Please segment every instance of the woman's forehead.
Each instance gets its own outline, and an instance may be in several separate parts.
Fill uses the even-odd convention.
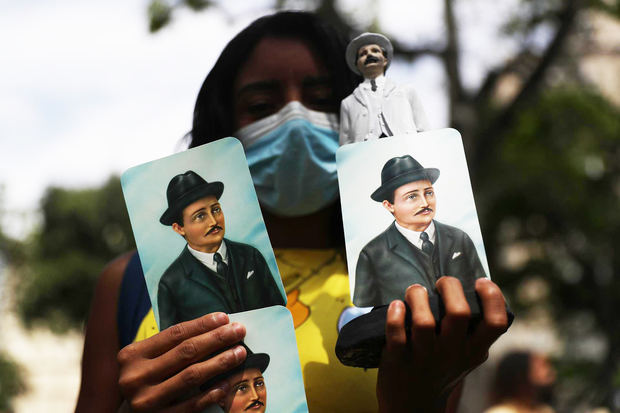
[[[321,57],[317,55],[305,41],[297,38],[271,37],[266,37],[260,40],[240,70],[235,83],[235,95],[243,88],[255,83],[274,82],[282,83],[297,82],[301,83],[308,77],[324,76],[328,73]]]

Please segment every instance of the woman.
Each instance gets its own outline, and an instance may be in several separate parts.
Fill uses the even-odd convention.
[[[344,367],[336,360],[333,350],[336,341],[338,317],[350,306],[335,169],[335,152],[338,140],[337,112],[340,100],[352,92],[355,81],[344,60],[345,43],[335,30],[310,13],[283,12],[256,20],[229,43],[204,82],[196,103],[191,139],[191,147],[226,136],[237,136],[244,146],[272,245],[288,296],[288,306],[293,315],[310,411],[377,411],[376,387],[380,411],[391,411],[429,406],[446,408],[448,397],[466,372],[484,360],[489,345],[507,328],[502,294],[494,284],[484,279],[477,287],[486,311],[484,321],[473,336],[465,336],[469,319],[467,307],[459,281],[445,276],[437,285],[446,300],[446,314],[440,335],[436,336],[425,288],[412,285],[405,296],[414,313],[412,337],[404,333],[405,309],[402,302],[391,303],[387,321],[387,344],[377,380],[376,372]],[[188,399],[179,398],[210,378],[241,363],[247,353],[239,345],[203,361],[208,356],[243,339],[245,327],[229,322],[225,314],[212,314],[156,333],[151,316],[143,317],[145,291],[133,295],[129,292],[143,284],[139,261],[130,254],[112,263],[103,273],[96,291],[85,342],[82,385],[77,411],[111,411],[122,401],[116,382],[134,410],[198,411],[222,399],[227,392],[226,382]],[[110,364],[121,346],[114,340],[151,337],[126,347],[119,353],[120,371]],[[100,401],[105,393],[110,399],[105,408]],[[408,339],[413,340],[416,353],[407,344]],[[93,327],[102,325],[120,327],[104,329]],[[424,372],[432,365],[432,374]],[[118,323],[115,316],[118,301]]]

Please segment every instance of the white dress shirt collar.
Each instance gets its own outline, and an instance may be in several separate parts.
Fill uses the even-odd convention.
[[[374,79],[377,86],[377,90],[376,92],[382,91],[385,83],[385,77],[383,74],[378,76],[378,77]],[[364,79],[364,80],[361,85],[364,89],[371,90],[371,80],[369,79]]]
[[[412,244],[420,249],[422,248],[422,242],[423,242],[420,238],[420,234],[423,232],[427,233],[431,242],[435,245],[435,230],[434,221],[431,221],[430,225],[423,231],[420,232],[410,230],[398,224],[398,222],[394,221],[396,227],[399,232]]]
[[[217,273],[217,264],[214,260],[215,253],[208,253],[195,250],[191,246],[187,245],[189,252],[204,265],[208,268]],[[220,254],[224,263],[228,265],[227,248],[223,239],[220,246],[216,252]]]

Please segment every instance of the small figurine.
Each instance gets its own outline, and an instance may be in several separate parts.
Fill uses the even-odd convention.
[[[390,136],[406,134],[414,134],[428,129],[428,122],[421,103],[412,87],[408,86],[398,86],[385,77],[385,72],[389,66],[393,57],[393,47],[389,39],[382,34],[374,33],[363,33],[349,43],[346,50],[346,62],[352,71],[363,76],[364,80],[341,104],[340,129],[340,145]]]

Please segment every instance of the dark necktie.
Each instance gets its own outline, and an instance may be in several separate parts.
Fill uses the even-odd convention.
[[[228,267],[226,263],[225,264],[222,257],[217,251],[214,255],[214,260],[216,263],[216,272],[220,275],[225,278],[227,278],[228,272]]]
[[[422,240],[422,251],[423,251],[429,255],[432,255],[434,246],[433,247],[433,243],[429,240],[429,236],[426,232],[422,232],[420,235],[420,239]]]
[[[235,286],[233,278],[228,276],[228,265],[223,262],[223,257],[218,253],[214,253],[214,260],[217,264],[216,269],[217,274],[221,276],[222,279],[219,282],[223,293],[230,306],[231,312],[236,312],[241,311],[239,304],[239,300]]]
[[[373,92],[377,90],[377,85],[375,79],[371,79],[371,89]]]

